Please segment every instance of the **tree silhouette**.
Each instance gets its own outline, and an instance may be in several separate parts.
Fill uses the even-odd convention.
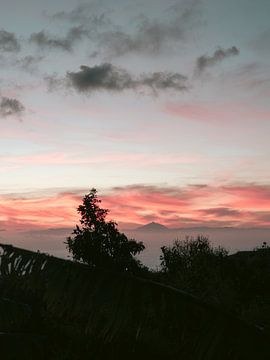
[[[140,262],[134,257],[146,248],[143,243],[128,239],[125,234],[120,232],[117,227],[117,223],[113,221],[106,221],[106,217],[108,213],[108,209],[104,209],[100,207],[101,200],[97,197],[97,190],[93,188],[89,193],[84,196],[82,204],[77,209],[81,216],[80,222],[82,227],[77,225],[73,231],[74,237],[67,237],[67,247],[74,260],[82,262],[94,267],[101,267],[113,269],[120,271],[129,271],[133,272],[138,270],[141,266]]]

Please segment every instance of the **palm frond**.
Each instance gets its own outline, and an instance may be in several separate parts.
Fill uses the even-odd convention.
[[[87,335],[89,342],[96,350],[96,359],[147,358],[158,358],[196,360],[212,360],[269,359],[268,340],[264,332],[239,320],[231,315],[215,307],[200,301],[196,298],[180,290],[151,281],[130,276],[123,273],[108,272],[100,269],[92,269],[87,266],[58,258],[13,247],[9,245],[0,245],[2,251],[0,265],[0,278],[5,279],[15,279],[16,286],[33,291],[42,292],[42,300],[48,315],[62,322],[72,324],[76,330]]]

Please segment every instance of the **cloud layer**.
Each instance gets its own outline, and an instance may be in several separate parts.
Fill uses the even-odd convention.
[[[142,185],[137,185],[114,188],[101,194],[102,206],[110,210],[109,217],[123,224],[144,224],[151,221],[156,221],[173,228],[180,227],[184,228],[201,226],[218,227],[233,227],[244,228],[253,227],[270,228],[270,186],[244,183],[237,185],[232,184],[224,186],[204,185],[197,185],[182,187],[169,187]],[[2,228],[13,225],[27,227],[73,227],[78,220],[76,209],[80,202],[83,195],[87,190],[59,192],[52,195],[53,191],[48,192],[48,196],[41,194],[24,194],[4,195],[0,196],[0,208]]]
[[[67,51],[71,51],[74,45],[77,41],[82,39],[83,37],[87,35],[88,32],[81,27],[72,27],[67,33],[64,37],[59,37],[49,34],[44,31],[42,31],[35,33],[31,34],[30,38],[30,42],[34,43],[41,48],[46,48],[59,49]]]
[[[22,103],[18,100],[14,98],[2,97],[0,95],[0,115],[1,117],[18,116],[22,115],[25,109]]]
[[[97,38],[99,46],[107,52],[109,56],[118,57],[129,53],[158,54],[172,43],[184,42],[192,30],[199,22],[201,13],[198,10],[198,2],[190,2],[185,6],[183,4],[167,9],[169,16],[166,22],[166,17],[162,22],[162,20],[150,18],[145,15],[140,17],[140,19],[137,24],[136,29],[133,33],[129,33],[120,28],[113,30],[99,33]]]
[[[197,0],[181,1],[177,0],[173,6],[164,6],[161,13],[158,17],[145,13],[142,15],[139,11],[136,17],[133,15],[129,22],[129,26],[120,25],[114,18],[114,9],[103,4],[98,4],[94,2],[87,4],[81,4],[70,11],[60,11],[51,16],[51,19],[64,21],[70,24],[74,24],[87,30],[92,43],[96,45],[98,52],[110,57],[119,57],[129,53],[150,54],[156,54],[169,47],[173,43],[185,42],[190,36],[195,28],[201,24],[201,2]]]
[[[19,51],[21,47],[19,41],[14,33],[9,32],[4,30],[5,29],[1,29],[0,32],[0,51],[7,52],[17,52]]]
[[[81,65],[79,72],[67,72],[67,79],[72,87],[81,92],[88,92],[101,90],[116,91],[122,91],[128,89],[135,89],[143,87],[149,88],[155,92],[161,90],[170,90],[183,91],[188,89],[187,78],[179,73],[165,72],[158,72],[147,74],[143,74],[137,77],[133,76],[125,70],[117,67],[109,63],[106,63],[92,67]]]
[[[231,48],[227,48],[227,49],[220,48],[214,52],[215,53],[211,56],[205,55],[200,56],[197,60],[196,63],[196,69],[198,73],[202,73],[204,71],[208,68],[213,66],[221,62],[227,58],[238,55],[239,54],[239,50],[237,47],[233,46]]]

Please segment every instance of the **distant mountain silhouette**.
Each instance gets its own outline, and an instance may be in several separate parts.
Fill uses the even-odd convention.
[[[165,226],[161,224],[154,222],[152,222],[145,225],[141,226],[137,228],[136,227],[136,231],[168,231],[169,229]]]

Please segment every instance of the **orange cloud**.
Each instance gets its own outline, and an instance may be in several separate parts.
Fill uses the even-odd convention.
[[[76,211],[77,204],[79,203],[80,199],[76,194],[68,193],[61,193],[50,197],[24,196],[23,195],[15,196],[4,195],[0,196],[0,217],[1,227],[7,228],[12,230],[14,227],[22,229],[32,227],[38,227],[42,228],[51,227],[58,227],[69,226],[76,221],[78,217]]]

